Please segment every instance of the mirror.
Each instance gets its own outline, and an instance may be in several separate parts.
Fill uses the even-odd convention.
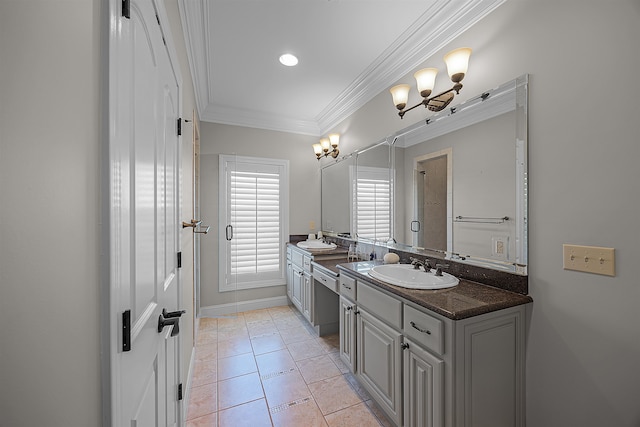
[[[358,231],[349,185],[359,168],[378,167],[382,164],[371,159],[382,146],[388,149],[391,141],[389,181],[394,184],[388,198],[391,202],[391,237],[397,241],[396,248],[417,253],[424,249],[442,252],[445,258],[523,275],[527,274],[527,100],[528,76],[524,75],[454,107],[446,109],[387,138],[381,143],[355,154],[355,162],[351,163],[351,176],[342,174],[340,181],[347,187],[347,197],[340,200],[325,191],[324,183],[334,173],[330,168],[323,169],[322,230],[325,226],[325,211],[340,212],[351,219],[350,234],[363,238],[365,234]]]
[[[392,237],[392,222],[393,208],[391,193],[392,189],[391,146],[384,141],[374,145],[352,153],[337,160],[321,169],[321,210],[321,225],[324,233],[387,243]]]
[[[321,168],[321,229],[325,234],[332,233],[345,236],[351,236],[351,192],[349,183],[352,181],[351,174],[353,173],[354,157],[350,155],[342,158],[335,162]]]

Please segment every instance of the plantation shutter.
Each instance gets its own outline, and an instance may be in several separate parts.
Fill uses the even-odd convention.
[[[283,248],[286,241],[285,224],[288,194],[286,165],[274,160],[237,157],[235,163],[226,170],[225,176],[227,192],[226,203],[227,223],[233,226],[233,237],[226,248],[224,256],[225,261],[224,290],[243,289],[280,284],[284,284],[285,272],[283,257]]]
[[[355,202],[354,210],[356,213],[356,229],[358,237],[386,242],[391,239],[391,226],[392,222],[391,213],[392,199],[390,175],[389,170],[385,168],[363,167],[358,166],[356,174],[354,203]]]
[[[280,256],[279,191],[279,177],[278,173],[246,172],[235,171],[231,173],[231,216],[235,218],[234,237],[231,244],[232,250],[231,270],[232,274],[252,274],[279,271]]]

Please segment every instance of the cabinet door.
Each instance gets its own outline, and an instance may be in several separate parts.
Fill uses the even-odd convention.
[[[313,304],[313,293],[311,276],[308,272],[304,272],[302,278],[302,313],[308,321],[309,320],[313,325],[313,320],[312,318],[313,312],[312,308]]]
[[[302,307],[303,289],[302,285],[303,279],[303,272],[294,265],[293,266],[293,279],[292,294],[291,298],[292,302],[298,309],[298,310],[302,312]]]
[[[289,258],[287,258],[287,269],[286,274],[287,274],[286,278],[287,286],[287,294],[290,300],[292,300],[293,277],[293,267],[291,262]]]
[[[402,358],[401,350],[402,334],[377,319],[360,307],[357,322],[357,377],[396,425],[402,425],[401,389],[402,377]]]
[[[444,379],[443,374],[444,362],[430,353],[424,350],[413,342],[405,338],[405,345],[403,358],[404,390],[404,426],[409,427],[438,427],[444,425],[443,413],[444,409]]]
[[[341,359],[349,368],[352,373],[355,373],[356,369],[356,341],[355,337],[356,333],[356,305],[344,297],[340,296],[340,313],[339,317],[340,329],[340,355]]]

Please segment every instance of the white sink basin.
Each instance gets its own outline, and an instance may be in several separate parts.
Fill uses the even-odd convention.
[[[428,290],[441,289],[455,286],[460,282],[457,278],[447,273],[442,272],[443,276],[435,276],[435,270],[429,273],[425,272],[424,269],[415,269],[413,265],[409,264],[387,264],[385,265],[378,265],[369,270],[368,274],[375,279],[394,285],[406,288]]]
[[[327,251],[332,250],[337,248],[336,244],[332,243],[325,243],[320,240],[307,240],[305,241],[297,242],[297,246],[308,251],[312,252]]]

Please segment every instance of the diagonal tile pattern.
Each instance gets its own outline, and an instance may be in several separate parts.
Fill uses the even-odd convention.
[[[339,340],[337,335],[317,337],[305,319],[294,309],[288,306],[282,306],[241,313],[230,317],[200,319],[188,406],[186,427],[265,426],[291,427],[306,426],[390,426],[388,421],[377,406],[359,386],[339,357]]]

